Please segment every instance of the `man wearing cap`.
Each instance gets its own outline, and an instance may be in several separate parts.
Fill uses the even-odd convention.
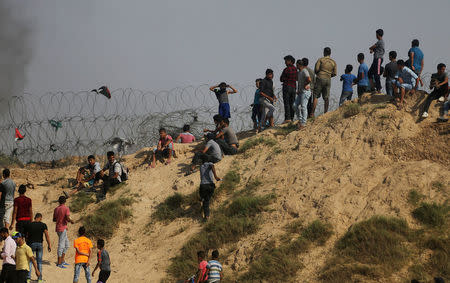
[[[58,250],[57,248],[58,259],[57,266],[60,268],[66,268],[67,263],[65,261],[65,255],[70,246],[70,244],[67,235],[67,226],[68,222],[74,223],[70,216],[70,212],[69,208],[65,205],[66,201],[66,197],[60,196],[58,200],[59,205],[54,211],[53,217],[53,221],[56,222],[56,230],[58,237]]]
[[[16,273],[15,275],[17,283],[27,283],[27,279],[29,270],[29,262],[31,261],[34,267],[36,276],[39,277],[40,273],[37,267],[37,264],[31,249],[25,242],[24,236],[18,232],[14,232],[12,237],[15,241],[17,245],[15,255],[16,269]]]
[[[16,264],[14,259],[15,255],[16,247],[16,243],[9,234],[9,230],[4,227],[0,229],[0,235],[2,240],[4,240],[4,245],[1,254],[3,261],[2,269],[0,277],[1,282],[11,283],[15,283],[15,276]]]

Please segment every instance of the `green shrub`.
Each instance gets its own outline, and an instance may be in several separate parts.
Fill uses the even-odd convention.
[[[321,280],[327,282],[351,282],[354,275],[361,275],[371,277],[376,277],[383,274],[387,276],[407,263],[409,259],[409,253],[405,243],[410,239],[411,231],[405,220],[392,217],[375,216],[367,220],[354,224],[338,241],[335,248],[335,256],[328,260],[320,276]]]
[[[361,111],[361,106],[357,103],[350,103],[343,106],[343,116],[346,118],[348,118],[356,115],[360,113]]]
[[[69,207],[71,211],[71,212],[76,213],[83,211],[88,205],[95,202],[94,197],[93,199],[93,194],[85,193],[87,192],[80,191],[72,197],[70,199],[70,203]]]
[[[238,198],[234,200],[227,206],[220,208],[203,228],[201,231],[189,239],[183,246],[179,255],[171,259],[171,263],[168,269],[168,273],[174,278],[187,278],[192,272],[197,264],[196,259],[196,252],[200,250],[208,251],[213,249],[217,249],[224,245],[238,242],[241,238],[254,233],[258,230],[260,223],[261,223],[256,212],[264,210],[264,206],[269,204],[268,200],[273,197],[270,196],[252,199]],[[235,211],[235,209],[244,209],[244,212],[240,211]]]
[[[408,203],[410,203],[412,205],[416,205],[425,197],[424,195],[419,193],[417,190],[413,189],[409,191],[408,196]]]
[[[218,188],[217,192],[219,193],[223,191],[225,192],[229,192],[233,191],[240,182],[240,175],[237,171],[231,170],[224,176],[220,185]]]
[[[292,122],[285,126],[283,126],[277,129],[277,134],[282,135],[287,135],[294,131],[298,130],[298,126]]]
[[[317,243],[322,244],[331,236],[332,232],[331,225],[323,223],[318,220],[316,220],[300,231],[300,236],[291,241],[287,241],[277,246],[274,241],[269,241],[253,262],[251,262],[248,272],[247,272],[241,276],[239,282],[262,282],[260,280],[278,282],[281,273],[283,276],[283,281],[288,281],[293,278],[298,271],[303,267],[299,259],[299,255],[307,252],[313,243]],[[294,226],[296,231],[299,225],[297,221]],[[318,234],[323,233],[323,235]]]
[[[446,222],[449,214],[450,208],[447,204],[440,205],[435,203],[422,203],[420,207],[416,208],[413,212],[413,217],[422,223],[432,227],[439,227],[443,226]]]
[[[92,237],[101,238],[111,238],[115,231],[118,227],[119,223],[131,217],[132,215],[131,211],[128,207],[134,202],[131,198],[120,197],[119,199],[104,202],[93,213],[82,218],[83,225],[86,229],[88,235]]]
[[[250,149],[262,144],[267,146],[272,147],[277,144],[277,141],[271,138],[262,136],[257,137],[251,138],[244,142],[244,144],[240,146],[239,151],[239,152],[243,153]]]

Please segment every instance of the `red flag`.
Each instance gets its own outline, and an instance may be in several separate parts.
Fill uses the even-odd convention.
[[[24,136],[19,132],[18,128],[15,128],[15,141],[23,140],[24,138]]]

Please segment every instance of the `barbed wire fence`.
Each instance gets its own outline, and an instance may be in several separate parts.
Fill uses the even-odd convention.
[[[144,91],[133,89],[116,89],[111,92],[111,99],[90,91],[70,92],[51,92],[40,95],[28,93],[0,103],[6,103],[8,109],[0,114],[0,153],[16,158],[23,162],[34,162],[58,160],[73,156],[104,155],[107,150],[118,149],[116,141],[122,140],[121,152],[127,154],[145,147],[154,146],[159,139],[158,131],[160,127],[165,127],[174,138],[181,132],[184,124],[190,124],[192,133],[197,137],[202,137],[203,129],[214,127],[212,118],[218,111],[218,104],[215,96],[209,89],[206,85],[179,87],[166,91]],[[255,89],[254,85],[237,85],[238,93],[230,96],[231,116],[231,126],[238,132],[252,129],[251,112]],[[330,100],[330,110],[337,109],[339,101],[341,84],[334,83]],[[275,91],[280,101],[276,103],[275,122],[283,121],[283,105],[281,89],[277,87]],[[23,140],[15,141],[14,133],[16,128],[25,136]],[[316,113],[322,113],[323,102],[320,98]],[[423,74],[422,79],[427,87],[430,74]]]

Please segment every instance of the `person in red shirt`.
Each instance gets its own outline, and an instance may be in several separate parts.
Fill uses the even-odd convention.
[[[156,159],[159,158],[167,158],[167,160],[164,164],[170,164],[174,151],[173,140],[171,136],[167,134],[167,132],[165,128],[161,128],[159,131],[160,138],[158,143],[157,148],[154,149],[153,154],[152,161],[150,165],[151,169],[156,167]]]
[[[56,230],[58,237],[58,247],[57,251],[58,259],[57,266],[60,268],[64,268],[68,265],[65,261],[65,255],[67,251],[70,246],[69,241],[67,235],[67,226],[68,222],[74,223],[70,216],[70,212],[69,208],[65,205],[66,201],[66,197],[60,196],[58,200],[59,205],[54,211],[53,217],[53,221],[56,222]]]
[[[33,213],[32,210],[32,203],[31,199],[25,196],[26,187],[24,184],[20,185],[18,191],[20,196],[14,199],[14,204],[12,222],[10,228],[11,231],[14,226],[14,221],[16,221],[16,231],[24,234],[26,226],[31,222]]]
[[[205,259],[206,256],[204,251],[198,251],[197,254],[199,266],[198,265],[198,270],[197,270],[195,283],[198,283],[207,282],[208,276],[206,272],[207,270],[207,266],[208,262]]]
[[[298,75],[297,69],[294,65],[295,61],[294,57],[290,55],[284,57],[284,62],[285,60],[286,67],[283,71],[280,77],[280,81],[282,82],[283,87],[282,87],[284,107],[285,113],[285,122],[291,122],[294,118],[295,114],[294,105],[296,93],[296,83]]]

